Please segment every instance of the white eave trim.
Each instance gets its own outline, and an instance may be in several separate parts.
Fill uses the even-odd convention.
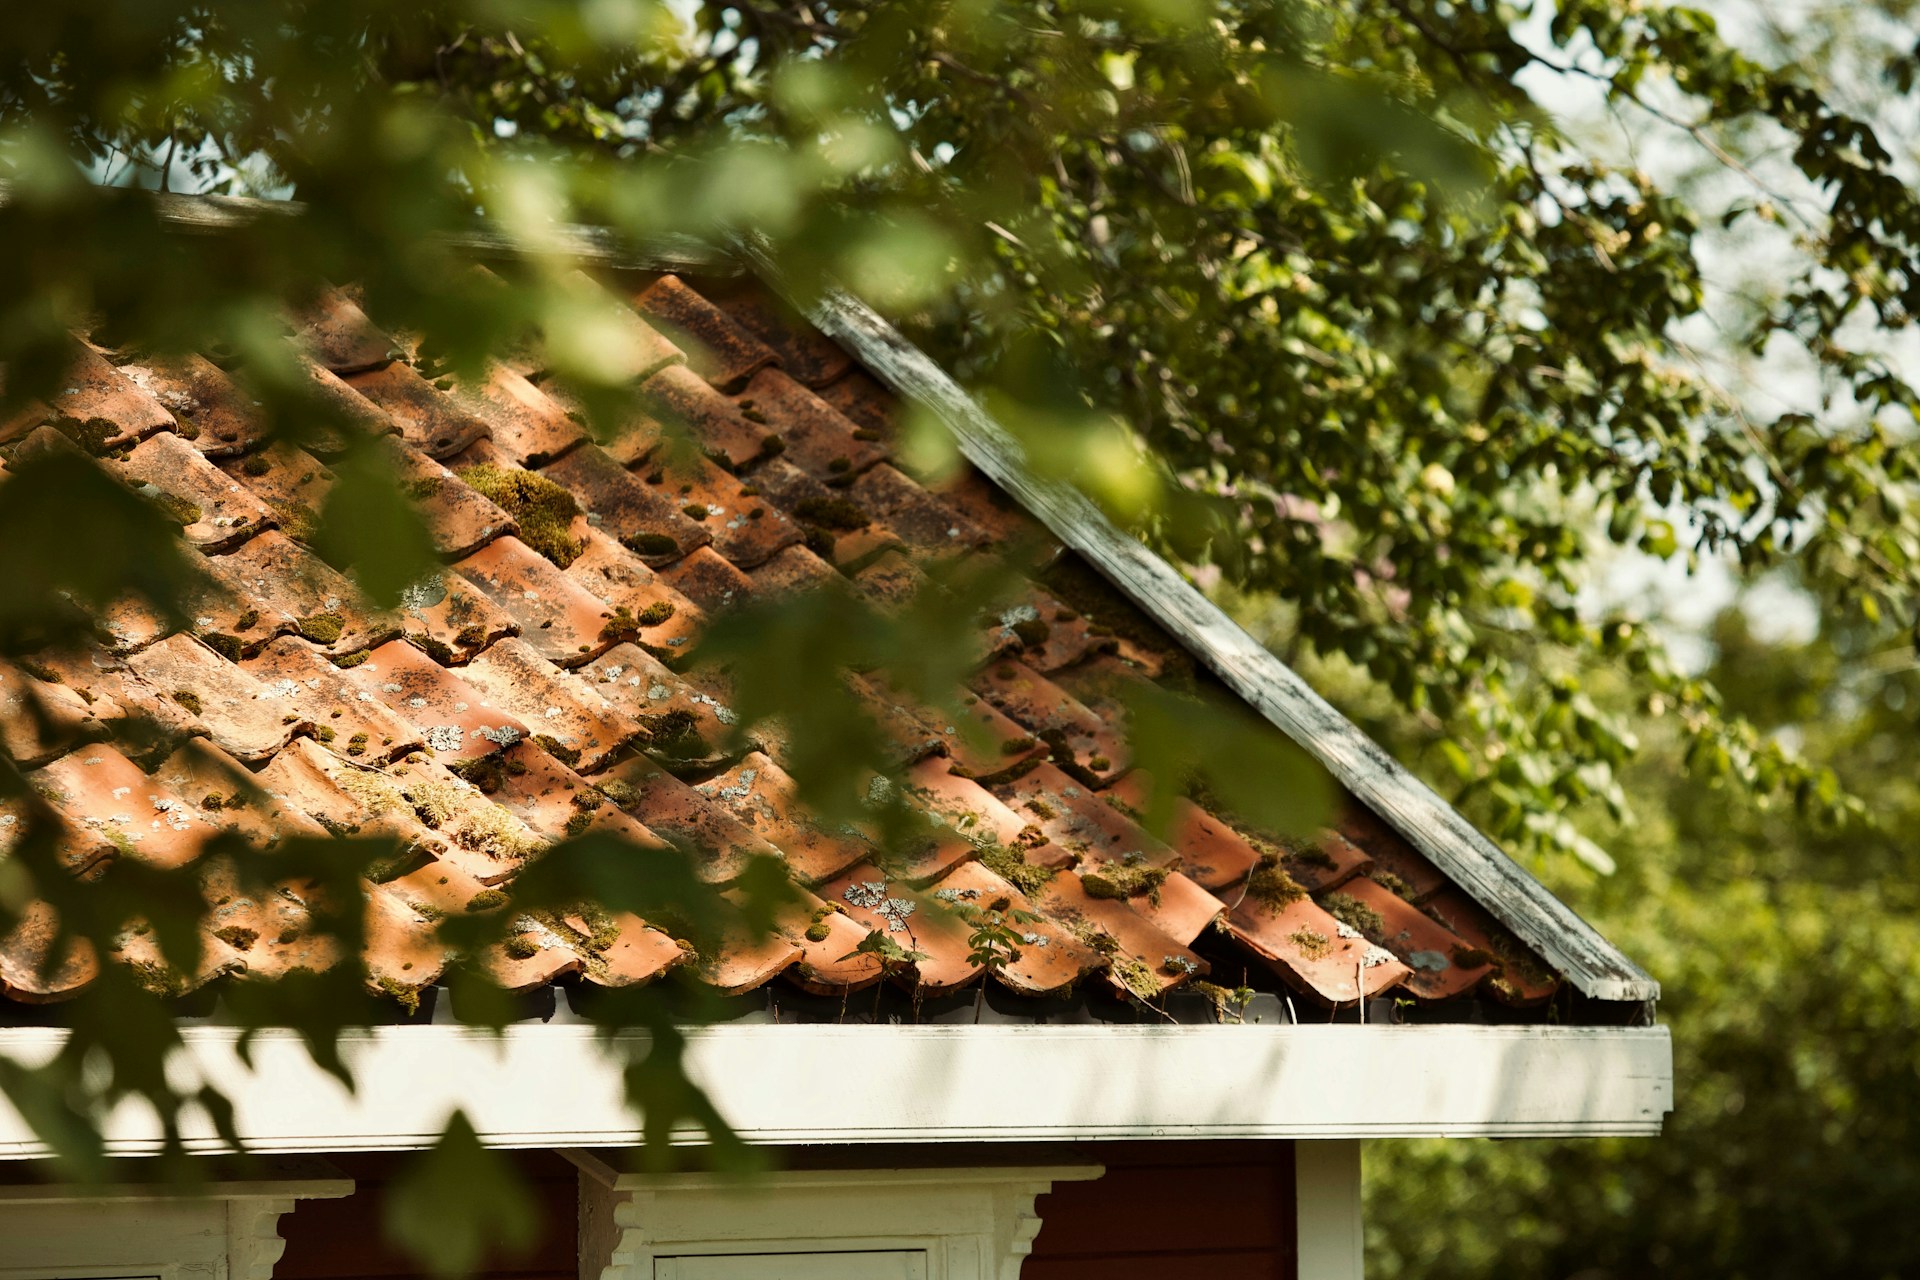
[[[1672,1104],[1671,1043],[1666,1028],[1251,1026],[856,1026],[752,1024],[692,1030],[686,1066],[745,1139],[769,1144],[1204,1138],[1350,1138],[1384,1136],[1580,1136],[1656,1134]],[[464,1109],[486,1140],[531,1148],[638,1144],[642,1131],[621,1098],[621,1054],[645,1051],[644,1035],[619,1036],[612,1052],[590,1026],[516,1025],[499,1036],[460,1026],[395,1026],[349,1037],[342,1050],[360,1085],[351,1095],[315,1065],[296,1034],[270,1031],[254,1040],[250,1073],[235,1053],[238,1030],[207,1026],[183,1028],[189,1062],[169,1064],[211,1082],[235,1102],[238,1128],[254,1151],[285,1152],[415,1148],[429,1144],[453,1109]],[[117,1155],[152,1152],[159,1136],[150,1116],[130,1105],[106,1118],[108,1148]],[[47,1060],[66,1037],[56,1028],[0,1028],[0,1054],[27,1065]],[[21,1119],[0,1102],[0,1160],[47,1154]],[[210,1127],[187,1126],[193,1150],[219,1149]]]
[[[1133,601],[1246,701],[1328,769],[1330,773],[1589,998],[1612,1001],[1650,1001],[1659,998],[1659,984],[1518,865],[1436,793],[1397,762],[1213,603],[1166,560],[1117,528],[1083,493],[1069,484],[1043,480],[1031,472],[1020,444],[935,362],[904,339],[884,318],[849,293],[834,288],[812,303],[796,296],[763,246],[744,240],[739,245],[761,276],[896,393],[933,411],[953,433],[964,456]]]

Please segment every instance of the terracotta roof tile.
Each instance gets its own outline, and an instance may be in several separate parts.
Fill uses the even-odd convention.
[[[745,489],[739,480],[702,456],[672,461],[655,460],[646,471],[645,482],[661,489],[683,504],[681,511],[711,533],[713,548],[742,569],[754,569],[784,548],[801,542],[801,532],[781,511]]]
[[[504,533],[518,532],[511,516],[439,463],[407,444],[394,440],[385,451],[398,481],[420,513],[439,555],[451,559],[465,556]]]
[[[1456,955],[1466,957],[1469,950],[1462,939],[1390,890],[1365,876],[1349,882],[1339,891],[1374,911],[1382,922],[1377,930],[1367,931],[1371,939],[1386,947],[1412,970],[1404,985],[1414,994],[1433,1000],[1459,996],[1490,974],[1487,963],[1469,965],[1456,962]]]
[[[675,277],[667,274],[640,291],[634,300],[642,312],[687,353],[690,367],[718,387],[732,391],[745,383],[754,373],[778,360],[777,354],[730,315]]]
[[[889,450],[868,431],[858,427],[788,374],[774,367],[757,372],[735,399],[747,421],[764,426],[781,441],[778,454],[822,481],[850,483],[858,474],[887,457]]]
[[[27,903],[12,931],[0,937],[0,998],[31,1004],[49,1003],[75,997],[99,975],[98,960],[93,948],[82,940],[68,943],[58,963],[48,966],[58,928],[58,914],[45,902]]]
[[[329,370],[342,375],[381,367],[402,357],[403,353],[394,339],[376,327],[354,301],[339,289],[329,289],[296,319],[297,335],[312,356]]]
[[[401,602],[402,633],[417,647],[450,664],[466,662],[489,645],[506,636],[518,634],[519,624],[507,613],[494,604],[482,590],[456,573],[444,573],[431,581],[414,585]]]
[[[30,405],[0,424],[0,445],[26,437],[44,422],[67,419],[82,425],[93,453],[123,448],[174,425],[174,417],[159,400],[117,369],[96,348],[84,343],[76,343],[71,353],[73,359],[63,387],[48,404]]]
[[[1015,812],[1030,815],[1053,842],[1085,858],[1106,862],[1138,863],[1156,868],[1178,867],[1181,858],[1176,851],[1144,830],[1105,798],[1051,764],[1044,764],[993,788]]]
[[[638,722],[624,715],[580,676],[560,669],[522,639],[508,637],[491,646],[462,669],[464,681],[499,708],[516,717],[546,750],[585,773],[595,772],[643,730]]]
[[[988,664],[975,678],[972,686],[983,698],[1032,735],[1051,745],[1055,762],[1072,768],[1078,775],[1101,785],[1126,769],[1131,753],[1122,732],[1060,687],[1017,660],[1003,659]]]
[[[987,546],[993,536],[965,514],[942,502],[890,464],[881,463],[862,473],[845,491],[847,498],[863,511],[886,523],[886,527],[905,541],[907,545],[922,555],[944,556]]]
[[[780,851],[722,807],[642,755],[617,762],[595,781],[617,799],[621,808],[658,835],[677,842],[698,856],[702,878],[714,884],[728,884],[738,877],[751,856],[781,857]]]
[[[692,685],[636,644],[619,644],[579,670],[580,678],[636,728],[647,750],[657,757],[679,761],[717,761],[719,747],[733,736],[738,717],[724,703]]]
[[[118,716],[118,704],[96,697],[92,704],[64,683],[40,679],[15,664],[0,660],[0,749],[16,763],[30,767],[47,762],[84,741],[102,736],[107,732],[106,720]],[[46,675],[56,674],[50,667],[38,667]]]
[[[325,410],[364,434],[375,436],[398,434],[403,429],[387,413],[334,373],[318,363],[309,359],[302,362],[309,381],[308,390]],[[305,436],[297,441],[315,454],[335,456],[344,449],[348,439],[330,425],[304,421],[300,426]]]
[[[1262,854],[1242,834],[1184,796],[1174,800],[1174,812],[1166,840],[1181,854],[1183,872],[1208,889],[1217,890],[1242,880],[1261,862]],[[1113,784],[1106,794],[1138,813],[1145,811],[1152,800],[1152,777],[1136,770]]]
[[[631,914],[618,912],[608,922],[614,931],[611,941],[602,949],[592,953],[585,975],[589,981],[612,987],[633,985],[651,981],[671,969],[687,963],[690,957],[673,939]]]
[[[314,523],[334,479],[332,472],[314,456],[288,443],[280,442],[242,456],[223,457],[218,464],[224,473],[245,486],[278,514],[281,526],[298,533]]]
[[[585,444],[542,469],[542,474],[571,491],[585,510],[598,519],[597,527],[639,555],[650,565],[660,565],[677,560],[712,541],[712,530],[687,515],[670,490],[661,485],[649,485],[596,445]]]
[[[364,763],[380,764],[423,744],[416,727],[370,696],[362,697],[363,689],[310,642],[295,636],[281,636],[264,647],[260,653],[241,664],[266,693],[313,725],[316,740],[333,752]]]
[[[816,388],[832,382],[851,371],[855,363],[835,344],[792,313],[787,306],[756,285],[735,286],[713,296],[738,323],[777,353],[781,367],[797,381]]]
[[[1463,941],[1469,954],[1452,956],[1459,968],[1472,969],[1474,959],[1490,958],[1492,971],[1485,979],[1485,987],[1500,1001],[1523,1008],[1542,1004],[1558,991],[1562,982],[1486,911],[1455,886],[1432,895],[1424,904],[1424,911]]]
[[[750,830],[777,848],[798,880],[810,884],[828,880],[846,868],[876,855],[873,846],[857,831],[830,831],[798,807],[797,789],[792,779],[763,753],[753,751],[731,769],[695,786],[696,791],[723,806]]]
[[[751,422],[736,403],[721,393],[692,369],[685,366],[667,366],[642,385],[642,404],[652,419],[651,428],[656,440],[675,430],[683,433],[708,455],[737,472],[768,455],[770,432],[764,423]]]
[[[350,676],[364,700],[381,702],[412,727],[436,758],[455,763],[489,755],[529,735],[528,727],[505,709],[493,705],[486,696],[407,642],[394,640],[373,650],[364,662],[350,669]]]
[[[438,388],[406,364],[398,361],[347,376],[344,381],[389,417],[407,443],[434,459],[450,458],[489,433],[485,421],[463,409],[454,398],[439,393],[452,387]]]
[[[282,630],[294,630],[330,654],[343,655],[379,643],[401,632],[397,617],[367,605],[350,579],[277,530],[265,531],[232,552],[207,559],[214,577],[242,607],[232,611],[211,610],[211,623],[196,622],[195,630],[204,637],[220,634],[237,635],[250,651]]]
[[[122,855],[182,866],[221,830],[264,844],[286,834],[386,833],[404,852],[365,887],[371,987],[410,1002],[452,962],[434,927],[441,916],[494,908],[518,869],[556,840],[607,831],[662,859],[674,843],[697,853],[705,879],[730,886],[753,856],[777,858],[819,893],[782,912],[773,937],[751,938],[739,918],[697,958],[660,927],[593,907],[514,918],[514,939],[470,961],[516,991],[563,979],[618,987],[680,967],[721,992],[748,991],[781,975],[809,993],[843,996],[881,981],[927,996],[981,980],[967,940],[980,911],[1002,909],[1025,940],[997,981],[1030,996],[1093,981],[1146,1000],[1242,955],[1323,1004],[1396,991],[1427,1002],[1483,994],[1524,1007],[1550,997],[1558,979],[1393,832],[1358,809],[1310,840],[1263,833],[1196,797],[1180,797],[1164,841],[1140,827],[1151,779],[1126,772],[1125,687],[1189,666],[1180,649],[1089,572],[969,466],[928,486],[885,460],[898,408],[878,383],[762,294],[668,278],[630,286],[685,348],[630,314],[625,366],[637,403],[608,444],[594,444],[569,406],[525,377],[543,362],[531,346],[470,387],[421,374],[345,292],[328,294],[305,322],[309,377],[339,411],[394,439],[381,446],[452,568],[382,612],[304,546],[333,477],[321,460],[345,438],[307,431],[311,451],[263,442],[255,406],[209,361],[113,364],[90,348],[58,412],[107,419],[76,434],[132,449],[111,467],[201,509],[187,524],[211,577],[182,635],[131,603],[97,618],[117,650],[87,645],[0,667],[0,743],[52,798],[62,864],[84,876]],[[885,608],[934,581],[936,564],[965,554],[1041,576],[993,618],[955,620],[983,664],[949,711],[917,704],[876,672],[835,673],[908,765],[902,801],[928,825],[829,828],[797,803],[790,744],[777,724],[736,735],[727,671],[689,661],[712,614],[811,585],[864,593]],[[147,932],[131,932],[105,957],[175,994],[226,974],[273,975],[338,959],[307,927],[311,884],[247,895],[210,867],[207,958],[193,975],[166,974]],[[572,495],[582,512],[551,545],[442,463],[536,472]],[[43,981],[30,975],[49,934],[39,917],[0,945],[0,996],[25,1002],[75,995],[94,971],[76,962]],[[48,449],[74,447],[42,405],[0,433]],[[875,936],[921,958],[884,964]]]
[[[181,746],[151,773],[154,780],[194,805],[208,825],[218,830],[234,831],[263,846],[285,836],[321,836],[326,830],[305,813],[279,800],[241,763],[212,743],[195,739]]]
[[[514,537],[503,535],[454,565],[459,577],[485,595],[493,605],[515,622],[523,641],[557,664],[575,667],[604,651],[622,637],[609,607],[548,560]]]
[[[750,594],[761,598],[778,599],[802,591],[827,585],[840,585],[840,580],[833,567],[805,546],[794,544],[747,573]]]
[[[846,374],[816,387],[816,394],[858,426],[877,433],[882,439],[892,442],[897,432],[900,419],[899,403],[887,388],[863,369],[855,368]]]
[[[1227,932],[1276,971],[1280,976],[1326,1003],[1341,1004],[1376,995],[1405,981],[1412,972],[1384,948],[1378,948],[1338,921],[1305,896],[1280,907],[1249,896],[1232,908],[1226,917]]]
[[[486,381],[477,388],[456,388],[456,397],[461,407],[487,425],[493,446],[520,468],[536,469],[564,455],[588,439],[586,429],[563,407],[522,375],[497,364],[490,369]]]
[[[709,547],[702,546],[685,557],[655,570],[660,579],[708,613],[712,613],[746,601],[756,594],[755,580]]]
[[[178,433],[209,459],[223,458],[255,448],[265,440],[266,425],[255,404],[218,366],[196,354],[178,360],[123,363],[118,370],[175,414]]]
[[[1445,875],[1403,838],[1372,814],[1354,805],[1347,805],[1338,822],[1340,834],[1372,860],[1374,875],[1389,874],[1400,882],[1396,887],[1410,902],[1420,903],[1448,885]]]
[[[299,733],[310,733],[317,727],[297,709],[284,686],[261,684],[234,663],[222,658],[192,636],[174,635],[128,657],[129,666],[151,690],[185,708],[192,724],[201,726],[222,749],[245,761],[264,761]]]
[[[165,867],[175,867],[193,860],[212,828],[198,808],[147,775],[111,745],[91,744],[45,765],[28,776],[29,782],[72,826],[82,832],[97,833],[123,856]]]
[[[279,523],[276,513],[249,490],[219,471],[199,452],[173,432],[160,432],[139,443],[118,467],[123,477],[137,490],[162,500],[183,524],[183,535],[190,544],[210,553],[229,549],[266,527]]]
[[[705,612],[649,568],[641,558],[599,530],[589,527],[581,533],[582,551],[565,572],[584,589],[617,610],[624,607],[639,627],[639,642],[657,653],[668,653],[677,659],[691,653],[705,622]]]

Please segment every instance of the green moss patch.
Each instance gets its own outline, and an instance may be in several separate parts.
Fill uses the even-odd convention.
[[[345,620],[339,613],[323,612],[301,618],[296,625],[297,632],[304,638],[319,645],[330,645],[337,642],[344,633],[346,626]]]
[[[487,463],[459,470],[459,478],[512,516],[519,527],[521,541],[562,569],[570,565],[582,553],[582,543],[570,533],[570,524],[581,511],[572,494],[550,479],[535,472],[501,468]]]
[[[1146,894],[1157,904],[1160,889],[1170,874],[1167,869],[1145,865],[1116,862],[1097,865],[1081,873],[1081,884],[1090,897],[1111,900],[1121,900]]]
[[[1344,893],[1334,892],[1325,895],[1320,901],[1321,907],[1336,919],[1375,941],[1384,933],[1385,923],[1378,911],[1356,898]]]

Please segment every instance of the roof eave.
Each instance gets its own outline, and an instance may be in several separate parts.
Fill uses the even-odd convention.
[[[797,297],[764,247],[744,240],[740,247],[758,274],[895,392],[931,410],[951,429],[964,456],[1169,632],[1241,697],[1328,769],[1330,773],[1590,999],[1633,1002],[1658,1000],[1658,983],[1317,693],[1161,557],[1123,532],[1077,488],[1035,475],[1018,441],[949,375],[871,308],[846,291],[833,288],[814,301]]]

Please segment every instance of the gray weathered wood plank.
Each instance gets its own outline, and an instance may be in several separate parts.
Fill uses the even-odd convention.
[[[907,342],[887,321],[850,294],[835,291],[814,302],[791,297],[824,333],[836,340],[893,390],[931,409],[949,426],[966,458],[1085,558],[1257,710],[1324,765],[1334,776],[1589,998],[1645,1002],[1659,998],[1659,985],[1436,794],[1309,687],[1295,672],[1238,626],[1167,561],[1120,530],[1079,489],[1034,475],[1019,443],[931,359]],[[755,244],[740,247],[776,290],[784,287],[777,265]]]

